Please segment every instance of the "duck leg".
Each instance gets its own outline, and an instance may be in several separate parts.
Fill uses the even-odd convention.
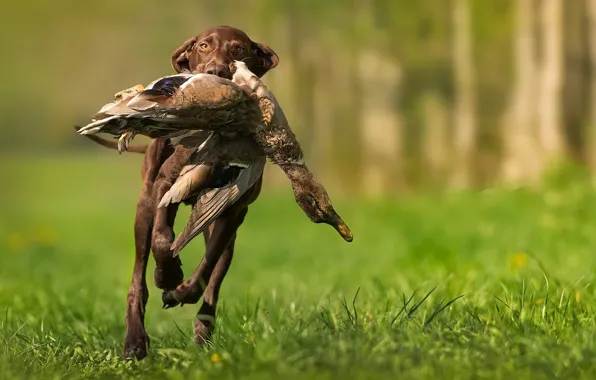
[[[210,280],[212,274],[218,262],[228,246],[235,238],[237,230],[244,220],[248,209],[245,205],[241,210],[236,210],[230,209],[216,219],[210,227],[211,231],[205,255],[203,259],[195,271],[189,279],[183,282],[174,290],[166,292],[162,295],[163,307],[168,308],[174,307],[180,304],[196,304],[200,299]],[[222,271],[220,285],[225,274]]]
[[[119,137],[117,145],[118,151],[120,154],[129,149],[130,143],[134,138],[136,134],[133,130],[132,132],[126,132]]]

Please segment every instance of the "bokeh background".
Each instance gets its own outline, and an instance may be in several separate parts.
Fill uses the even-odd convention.
[[[596,0],[235,0],[117,1],[31,0],[3,2],[0,14],[0,378],[64,378],[64,373],[114,377],[197,378],[198,374],[227,375],[285,373],[341,371],[353,378],[369,378],[377,371],[402,374],[407,378],[459,377],[466,372],[491,378],[594,378],[596,338],[594,275],[596,271],[596,199],[593,177],[596,172]],[[204,354],[191,343],[195,306],[164,311],[152,279],[153,263],[149,264],[148,332],[152,340],[152,361],[139,368],[121,361],[125,306],[133,259],[133,222],[140,186],[141,155],[105,149],[74,133],[73,124],[84,122],[119,90],[171,73],[170,54],[186,39],[213,25],[231,25],[245,30],[252,39],[270,45],[280,56],[280,65],[263,78],[278,98],[305,151],[307,163],[328,190],[338,211],[354,232],[354,243],[346,244],[330,227],[311,224],[295,204],[287,181],[279,169],[268,163],[263,194],[252,206],[237,238],[235,259],[223,287],[215,344]],[[189,275],[203,255],[203,238],[198,238],[182,252],[185,274]],[[190,208],[184,206],[177,215],[176,230],[182,229]]]
[[[117,1],[87,2],[34,0],[25,3],[8,2],[3,13],[0,147],[4,153],[43,154],[71,152],[82,155],[97,154],[98,150],[72,131],[72,124],[85,121],[119,89],[171,73],[169,54],[187,38],[212,25],[229,24],[245,30],[254,39],[271,45],[281,58],[280,66],[265,77],[267,82],[276,91],[305,150],[310,164],[330,186],[376,195],[432,188],[487,187],[503,181],[536,182],[555,159],[565,158],[596,171],[595,127],[596,79],[596,25],[592,1],[478,0],[452,0],[398,1],[390,0],[268,1],[220,0],[163,2]],[[279,173],[267,176],[272,182]]]

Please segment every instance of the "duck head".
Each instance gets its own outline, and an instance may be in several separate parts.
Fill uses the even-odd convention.
[[[295,170],[290,171],[290,178],[294,192],[295,200],[311,221],[315,223],[324,223],[333,227],[342,237],[345,241],[350,242],[353,240],[353,233],[334,209],[330,199],[325,189],[312,175],[305,166],[297,166]]]

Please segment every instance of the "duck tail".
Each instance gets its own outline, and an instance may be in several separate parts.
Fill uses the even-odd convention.
[[[112,141],[104,139],[95,135],[84,135],[84,136],[98,144],[102,146],[106,147],[110,149],[118,150],[118,144],[116,141]],[[148,145],[130,145],[127,150],[128,152],[139,153],[144,154],[148,148]],[[77,131],[82,128],[75,125],[75,130]]]

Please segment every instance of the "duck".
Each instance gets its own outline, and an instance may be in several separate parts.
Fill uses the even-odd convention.
[[[171,188],[160,201],[159,208],[197,196],[197,200],[185,229],[178,235],[171,247],[175,257],[195,237],[201,233],[227,208],[234,204],[262,176],[266,158],[282,169],[291,183],[296,203],[313,223],[324,223],[333,227],[345,241],[352,242],[353,234],[334,208],[326,190],[307,167],[301,147],[274,95],[260,79],[248,69],[245,63],[236,60],[234,74],[231,80],[208,74],[178,74],[159,78],[145,87],[138,85],[116,94],[114,101],[106,105],[92,117],[92,122],[77,131],[81,134],[109,133],[120,137],[122,149],[138,134],[153,138],[168,137],[172,144],[196,150],[190,157]]]
[[[249,133],[247,126],[255,125],[261,117],[261,111],[251,98],[245,94],[241,86],[230,80],[213,75],[201,73],[197,74],[183,73],[162,77],[155,80],[145,87],[139,84],[116,94],[113,102],[104,105],[92,118],[92,122],[77,130],[80,135],[90,135],[100,133],[107,133],[120,136],[123,141],[129,141],[138,134],[153,138],[163,137],[170,138],[185,136],[191,131],[215,131],[221,134],[228,133]],[[123,143],[121,147],[125,148],[127,144]]]

